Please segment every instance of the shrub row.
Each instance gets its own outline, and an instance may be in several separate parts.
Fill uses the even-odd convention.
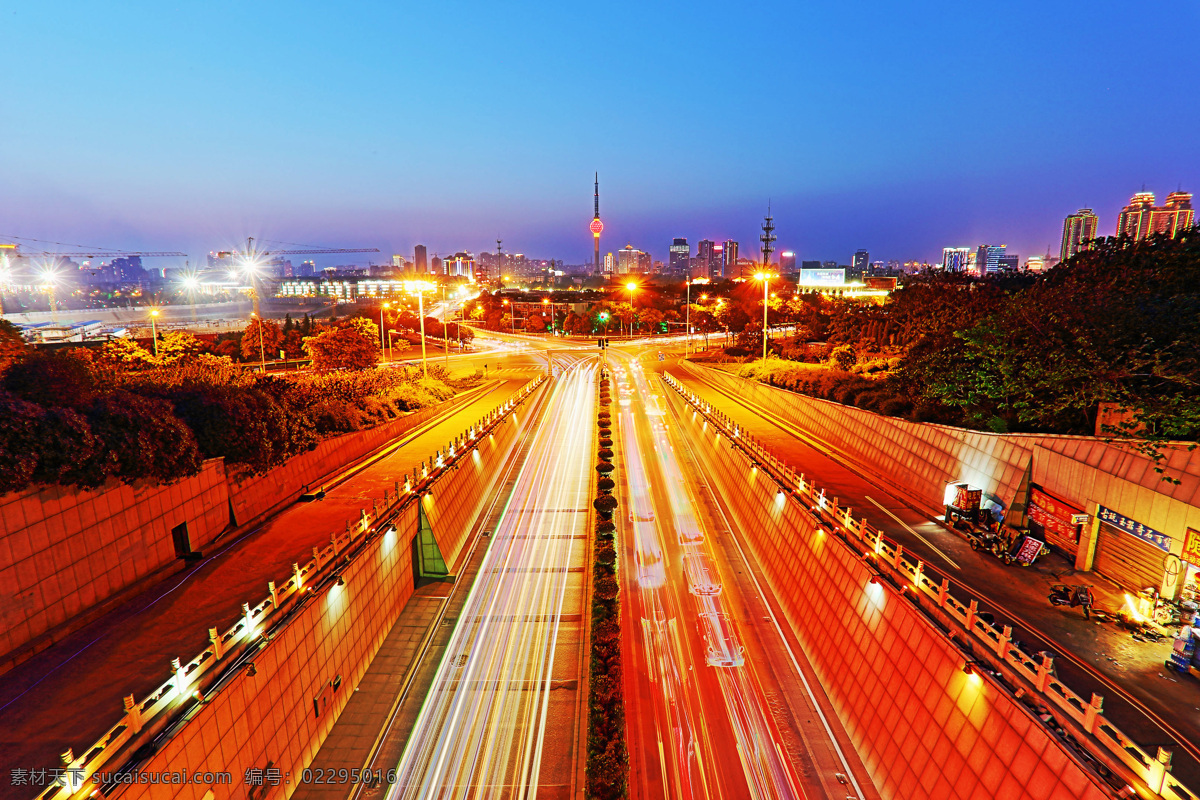
[[[255,377],[223,358],[201,354],[158,368],[139,370],[119,369],[81,349],[50,352],[30,351],[8,366],[0,378],[0,494],[20,490],[34,483],[98,487],[111,477],[128,483],[138,480],[165,483],[199,473],[203,459],[219,457],[259,474],[311,448],[323,437],[363,429],[450,397],[456,391],[440,368],[431,368],[429,380],[408,377],[396,370],[343,371]]]
[[[612,492],[616,482],[609,476],[614,470],[609,408],[610,403],[609,378],[602,371],[599,387],[599,412],[597,416],[600,440],[596,470],[600,474],[593,506],[597,513],[593,552],[593,590],[591,616],[587,790],[589,797],[607,800],[626,797],[628,785],[628,757],[623,692],[619,584],[617,578],[617,558],[613,538],[616,526],[612,519],[618,503]]]

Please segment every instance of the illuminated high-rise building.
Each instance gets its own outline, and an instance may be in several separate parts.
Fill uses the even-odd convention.
[[[1193,226],[1195,222],[1191,193],[1180,191],[1169,193],[1163,206],[1155,206],[1155,195],[1150,192],[1140,192],[1134,195],[1129,204],[1122,211],[1118,219],[1116,236],[1127,236],[1136,240],[1144,239],[1152,235],[1160,234],[1172,237]]]
[[[855,252],[851,264],[852,272],[861,277],[867,275],[869,270],[869,255],[868,251],[864,249],[860,249]]]
[[[1087,207],[1065,217],[1060,252],[1060,258],[1064,261],[1088,247],[1087,242],[1096,238],[1098,225],[1098,218],[1092,210]]]
[[[427,249],[425,245],[417,244],[414,249],[414,271],[419,274],[425,274],[430,270],[427,261]]]
[[[1136,240],[1144,239],[1149,235],[1151,228],[1151,220],[1154,209],[1155,197],[1154,193],[1145,191],[1134,194],[1129,203],[1119,215],[1115,234],[1118,237],[1126,236]]]
[[[976,253],[974,271],[976,275],[983,276],[1000,271],[1005,268],[1006,262],[1002,262],[1006,255],[1007,245],[988,245],[980,245]]]
[[[796,254],[792,251],[784,251],[780,253],[779,262],[779,267],[780,273],[788,273],[795,272],[797,263]]]
[[[943,256],[942,269],[948,272],[963,272],[967,271],[969,258],[971,254],[970,248],[964,247],[948,247],[943,249]]]
[[[676,275],[683,275],[689,273],[690,246],[686,238],[674,238],[669,251],[669,272]]]
[[[616,267],[616,259],[613,253],[610,252],[605,255],[603,262],[603,274],[606,276],[611,276],[615,273]]]
[[[714,256],[719,257],[719,251],[716,250],[716,243],[710,240],[704,239],[697,244],[697,253],[696,257],[699,267],[698,274],[694,277],[712,278],[714,266]]]
[[[739,259],[739,242],[732,240],[724,240],[723,245],[722,256],[723,260],[722,271],[722,276],[725,278],[741,277],[740,271],[738,267]]]

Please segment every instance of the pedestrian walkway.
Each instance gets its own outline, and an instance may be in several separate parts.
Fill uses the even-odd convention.
[[[0,692],[0,775],[16,768],[48,768],[60,766],[59,754],[71,746],[77,754],[85,751],[122,716],[122,697],[131,694],[142,698],[169,677],[171,658],[187,661],[208,645],[208,628],[226,629],[239,614],[242,602],[256,602],[267,594],[267,581],[287,578],[293,562],[306,562],[314,546],[321,546],[401,478],[520,388],[525,381],[507,378],[484,390],[450,414],[440,416],[403,437],[393,450],[328,489],[323,501],[295,504],[191,567],[138,596],[6,674]],[[0,798],[25,797],[29,793],[17,791],[0,780]]]

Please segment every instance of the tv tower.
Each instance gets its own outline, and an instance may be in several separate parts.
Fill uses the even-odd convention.
[[[762,243],[763,265],[764,270],[769,269],[770,263],[770,255],[774,250],[772,244],[777,240],[773,233],[775,229],[769,203],[767,215],[762,226],[763,233],[759,238]]]
[[[598,175],[598,171],[595,176],[594,217],[590,225],[590,229],[594,238],[594,266],[595,274],[599,275],[602,272],[600,260],[600,236],[604,226],[599,215]]]

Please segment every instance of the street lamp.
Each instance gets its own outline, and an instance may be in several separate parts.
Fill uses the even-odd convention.
[[[634,303],[634,292],[637,287],[637,283],[629,282],[626,286],[630,294],[631,315],[630,328],[630,336],[633,337],[633,327],[634,315],[633,311]]]
[[[433,288],[428,282],[418,281],[408,281],[404,284],[406,292],[418,294],[418,314],[420,321],[421,344],[422,350],[422,361],[423,377],[427,379],[427,358],[426,341],[423,308],[423,291]]]
[[[768,319],[767,315],[768,309],[768,299],[769,285],[772,275],[766,272],[755,273],[755,279],[763,282],[764,293],[763,298],[763,355],[762,357],[765,363],[767,356],[767,329]]]
[[[685,358],[690,352],[690,339],[691,335],[690,320],[690,287],[692,282],[689,276],[686,282],[687,292],[687,298],[685,306],[685,329],[686,333],[685,344]]]
[[[158,351],[156,327],[156,318],[159,313],[158,309],[152,309],[150,313],[151,317],[153,350],[155,358],[158,359]]]
[[[447,319],[448,308],[445,295],[446,287],[444,283],[441,286],[442,295],[443,317],[443,335],[444,343],[445,365],[448,369],[448,355],[449,339]]]
[[[390,308],[392,304],[386,302],[381,305],[380,318],[381,353],[386,354],[385,329],[384,314],[384,310]]]
[[[257,313],[251,312],[251,317],[257,321],[258,332],[260,343],[260,371],[265,374],[265,350],[263,336],[263,320]]]

